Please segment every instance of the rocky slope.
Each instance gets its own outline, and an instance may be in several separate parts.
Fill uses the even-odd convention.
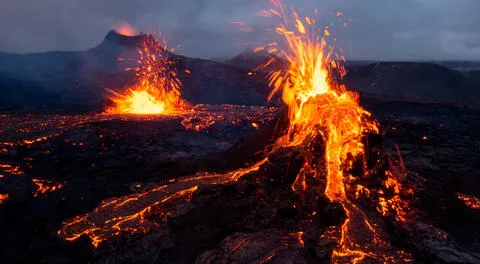
[[[452,103],[474,107],[480,103],[480,82],[478,76],[477,71],[466,72],[458,70],[439,63],[419,62],[380,62],[358,61],[347,61],[345,64],[347,71],[347,75],[343,81],[351,90],[355,90],[360,92],[367,96],[392,100],[429,102]],[[244,68],[254,68],[270,59],[271,55],[260,54],[256,54],[252,52],[247,52],[239,55],[226,62]],[[288,66],[286,62],[280,60],[264,70],[276,71],[284,69]],[[466,63],[459,63],[456,63],[463,65]]]
[[[137,59],[137,51],[146,36],[126,37],[111,30],[101,44],[87,51],[71,52],[51,52],[28,54],[16,54],[0,53],[0,89],[8,92],[9,96],[0,101],[0,108],[12,109],[49,107],[54,105],[65,110],[92,111],[101,109],[106,102],[105,97],[105,88],[120,90],[135,80],[132,72],[125,72],[125,68],[131,66]],[[223,104],[244,104],[255,105],[264,104],[268,89],[264,78],[261,74],[255,75],[248,75],[249,70],[221,63],[170,54],[177,63],[177,69],[184,87],[183,96],[192,103]]]

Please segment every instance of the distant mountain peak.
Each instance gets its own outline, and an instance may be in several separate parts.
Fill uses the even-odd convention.
[[[129,36],[123,35],[114,30],[110,30],[106,35],[102,44],[111,44],[125,46],[133,47],[137,47],[143,43],[148,37],[149,39],[149,35],[142,33],[136,36]]]

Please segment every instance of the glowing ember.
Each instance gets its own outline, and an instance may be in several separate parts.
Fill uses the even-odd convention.
[[[470,209],[480,210],[480,199],[474,196],[461,193],[457,193],[457,198],[463,201],[467,207],[472,208]]]
[[[2,204],[9,199],[9,195],[7,194],[0,194],[0,205]]]
[[[125,22],[119,22],[115,27],[115,31],[119,34],[126,36],[134,36],[138,34],[137,30],[132,26],[129,24]]]
[[[134,68],[127,68],[127,70],[136,70],[137,84],[120,93],[114,91],[108,90],[111,94],[109,98],[114,104],[114,106],[106,110],[105,114],[170,114],[185,111],[188,105],[181,97],[181,83],[175,69],[175,63],[169,56],[165,42],[161,43],[155,39],[152,35],[147,35],[142,46],[138,51],[140,58],[138,67]]]
[[[346,213],[347,218],[337,235],[338,246],[332,256],[333,263],[356,263],[373,259],[388,263],[394,260],[398,263],[411,261],[406,253],[393,250],[380,230],[375,229],[376,223],[348,198],[346,190],[350,188],[350,183],[354,177],[345,172],[352,168],[354,157],[365,155],[362,139],[367,132],[378,133],[377,123],[370,119],[370,114],[358,104],[358,94],[347,91],[344,86],[333,84],[331,70],[336,69],[342,77],[346,71],[335,60],[344,59],[334,54],[333,47],[328,46],[326,38],[330,34],[326,28],[318,29],[315,25],[315,19],[307,17],[303,19],[294,11],[285,9],[278,0],[271,0],[276,9],[262,12],[270,17],[279,17],[283,21],[275,31],[283,36],[287,44],[287,49],[282,50],[274,43],[267,46],[269,53],[276,53],[280,50],[280,56],[288,60],[290,66],[286,72],[278,71],[271,74],[269,83],[275,87],[269,98],[281,90],[283,102],[288,106],[290,125],[288,133],[277,141],[278,146],[294,146],[305,144],[306,139],[321,135],[326,143],[325,164],[327,172],[325,194],[331,201],[341,204]],[[318,186],[307,186],[306,176],[319,177],[315,168],[321,168],[324,164],[310,164],[306,162],[292,187],[295,192],[309,188],[318,188]],[[399,201],[388,201],[384,199],[379,202],[387,208],[396,205]],[[399,188],[393,180],[389,179],[388,185],[394,188]],[[386,213],[385,209],[381,208],[381,213]],[[404,220],[401,214],[398,220]]]
[[[33,183],[37,186],[37,190],[34,194],[34,197],[36,197],[41,194],[45,194],[51,192],[57,191],[57,190],[62,188],[63,186],[64,185],[59,183],[55,183],[46,180],[32,179]]]
[[[6,175],[8,174],[13,175],[24,175],[24,173],[19,166],[15,166],[10,164],[0,164],[0,178],[2,178]]]

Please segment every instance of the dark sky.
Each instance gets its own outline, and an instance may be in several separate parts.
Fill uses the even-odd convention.
[[[262,41],[267,35],[264,29],[272,26],[256,14],[269,5],[267,0],[0,0],[0,51],[19,52],[33,52],[51,50],[83,50],[99,44],[110,29],[123,20],[143,32],[162,32],[168,36],[173,45],[181,44],[182,48],[177,52],[185,55],[206,58],[227,57],[245,50],[248,45]],[[333,32],[341,39],[338,44],[345,49],[347,58],[370,59],[480,59],[480,0],[283,0],[287,5],[291,5],[302,14],[307,15],[315,8],[326,14],[332,11],[341,11],[352,20],[350,27]],[[257,31],[248,33],[240,31],[238,26],[232,25],[233,20],[246,22]]]

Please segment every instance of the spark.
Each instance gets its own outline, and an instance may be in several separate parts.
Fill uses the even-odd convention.
[[[378,123],[371,119],[371,114],[359,105],[358,94],[346,90],[345,86],[337,84],[331,77],[333,68],[343,76],[346,70],[335,60],[343,57],[334,53],[334,48],[327,43],[327,37],[331,35],[328,29],[318,30],[312,18],[308,17],[303,19],[293,10],[286,9],[279,0],[270,0],[276,9],[268,11],[271,17],[280,17],[282,21],[275,31],[284,38],[287,48],[279,51],[277,45],[269,47],[268,53],[276,53],[288,61],[290,66],[286,71],[280,70],[270,74],[270,85],[274,87],[268,98],[281,91],[283,102],[287,105],[290,124],[288,133],[277,141],[277,147],[305,145],[306,140],[319,135],[324,139],[325,145],[326,186],[324,192],[325,196],[332,202],[341,204],[347,216],[337,235],[338,247],[332,252],[332,262],[337,263],[362,263],[372,258],[384,262],[410,262],[409,254],[393,250],[383,234],[376,226],[373,219],[363,212],[349,197],[346,190],[350,188],[350,179],[355,177],[344,172],[352,167],[351,157],[364,156],[364,146],[362,140],[366,133],[379,133]],[[293,191],[300,192],[317,186],[307,186],[307,177],[314,177],[317,173],[314,168],[323,166],[305,162],[292,187]],[[386,184],[397,191],[397,196],[392,200],[384,198],[380,212],[386,214],[392,207],[397,208],[397,204],[401,203],[397,182],[389,178]],[[356,193],[370,193],[366,188],[358,187]],[[404,221],[404,214],[399,208],[398,220]],[[344,15],[338,12],[337,16]]]
[[[480,199],[474,196],[462,193],[457,193],[457,198],[463,201],[467,207],[468,207],[475,210],[480,210]]]
[[[137,83],[133,86],[120,93],[107,89],[110,94],[109,98],[115,105],[109,108],[104,112],[107,114],[138,114],[142,115],[153,114],[168,114],[184,112],[190,106],[181,97],[181,82],[175,69],[175,62],[169,56],[166,41],[163,43],[157,40],[151,35],[146,35],[142,46],[138,50],[138,54],[140,58],[138,67],[132,69],[127,67],[127,71],[136,70]]]

